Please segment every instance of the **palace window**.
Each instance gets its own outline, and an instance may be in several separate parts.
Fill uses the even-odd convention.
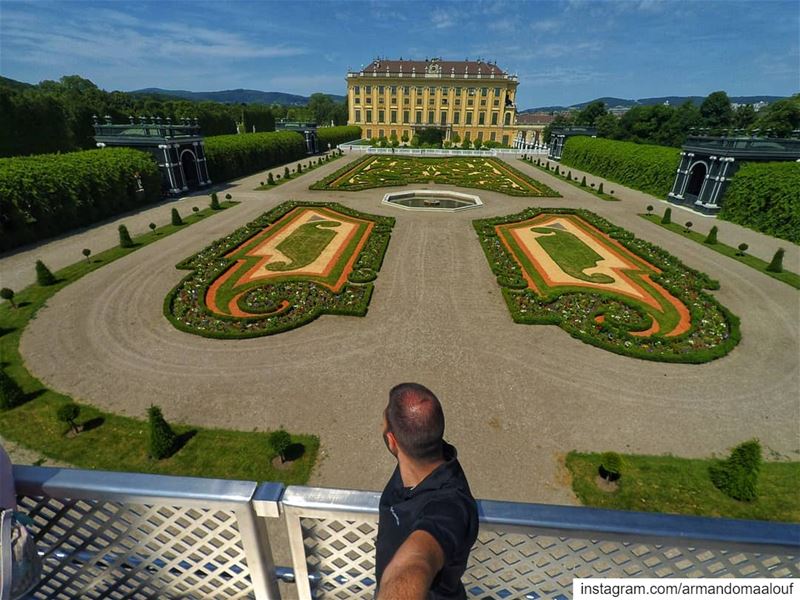
[[[466,125],[471,125],[473,122],[473,113],[471,112],[467,112],[466,115]]]
[[[477,134],[477,138],[480,142],[481,141],[483,140],[483,131],[479,131]]]
[[[440,114],[440,125],[446,125],[447,123],[447,111],[441,111]]]
[[[441,92],[444,96],[445,95],[449,94],[449,87],[445,86],[441,88]]]
[[[360,104],[360,97],[358,96],[357,95],[354,99],[354,104]]]
[[[379,133],[378,137],[381,138],[385,137],[385,131],[382,129],[380,129],[378,133]]]
[[[460,123],[460,112],[455,111],[453,115],[453,123],[457,125],[458,124]]]
[[[359,95],[360,93],[360,86],[357,85],[353,87],[354,93],[355,95]]]
[[[378,86],[378,93],[379,95],[383,95],[385,93],[385,89],[384,86],[380,85],[382,86]]]
[[[480,102],[480,104],[483,108],[484,107],[487,105],[487,101],[486,99],[482,99]]]
[[[468,98],[467,102],[467,106],[470,107],[474,106],[474,102],[473,98]]]
[[[430,87],[429,88],[429,94],[433,94],[432,95],[436,93],[436,88],[432,86]]]
[[[488,88],[484,87],[482,88],[481,89],[481,95],[482,97],[486,97],[488,92]]]
[[[391,130],[390,131],[390,137],[396,137],[397,135],[396,131],[397,130],[393,129]]]
[[[379,123],[383,123],[385,120],[385,111],[383,110],[379,110],[378,113],[378,121]]]
[[[480,113],[479,111],[479,120],[478,124],[480,125],[484,125],[485,123],[485,112],[481,111]]]
[[[419,95],[423,94],[423,87],[419,86],[417,87],[416,88],[416,93]]]
[[[365,103],[368,104],[372,104],[372,98],[371,96],[367,96],[365,99]]]
[[[505,116],[504,121],[504,125],[509,126],[510,124],[511,117],[511,113],[506,113]]]
[[[404,106],[409,106],[410,104],[410,98],[406,97],[404,97],[404,103],[403,101]]]
[[[365,85],[365,93],[369,95],[370,94],[372,93],[372,89],[371,85],[367,85],[366,87]]]
[[[501,89],[499,87],[495,87],[494,90],[494,95],[495,97],[499,97],[501,93]]]
[[[496,132],[491,132],[490,135],[490,141],[496,141]]]
[[[493,101],[493,106],[495,107],[499,107],[499,99],[497,98],[496,97]]]
[[[355,112],[355,122],[361,122],[361,111],[358,109],[356,109]]]
[[[460,87],[456,87],[455,89],[454,87],[455,95],[456,97],[460,97],[462,92],[462,88]]]
[[[403,93],[405,94],[409,94],[410,92],[410,86],[404,86],[403,89]]]
[[[378,100],[378,104],[380,105],[384,105],[385,103],[385,99],[383,96],[379,96]]]
[[[416,100],[416,106],[422,106],[423,102],[423,100],[421,97],[417,97]]]
[[[431,97],[430,99],[429,97],[429,106],[434,106],[435,104],[435,98]]]
[[[459,98],[458,97],[455,101],[455,106],[461,106],[461,99]]]
[[[366,120],[367,122],[371,122],[373,121],[372,116],[372,110],[366,110]]]
[[[422,111],[416,111],[416,116],[415,114],[416,120],[415,118],[415,123],[421,124],[422,122]]]
[[[509,137],[508,135],[504,135],[502,139],[502,144],[505,146],[507,146],[509,141]]]
[[[397,86],[393,85],[391,86],[390,87],[390,94],[392,95],[396,95],[397,93]]]
[[[471,133],[470,131],[466,131],[464,135],[464,139],[467,143],[468,142],[471,140]]]
[[[474,96],[476,92],[476,88],[472,87],[468,88],[468,95],[470,96]]]
[[[410,111],[406,110],[404,110],[403,113],[403,122],[404,124],[408,124],[409,123],[409,119]]]
[[[396,110],[392,110],[390,114],[391,118],[391,123],[396,123],[397,121],[397,112]]]
[[[367,129],[366,132],[366,137],[367,139],[371,139],[372,135],[372,131],[371,129]]]
[[[494,112],[493,114],[492,112],[492,117],[491,124],[495,126],[498,125],[498,113]]]
[[[435,111],[432,110],[428,112],[428,123],[430,124],[434,124],[435,120]]]
[[[442,98],[441,103],[443,106],[447,106],[448,104],[448,99],[446,98]]]

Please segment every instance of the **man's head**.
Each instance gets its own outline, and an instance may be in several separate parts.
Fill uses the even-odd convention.
[[[414,383],[403,383],[392,388],[389,395],[389,402],[384,412],[384,440],[391,453],[397,457],[399,449],[411,459],[418,462],[432,462],[441,458],[444,429],[445,425],[443,412],[439,401],[431,391],[422,385]]]

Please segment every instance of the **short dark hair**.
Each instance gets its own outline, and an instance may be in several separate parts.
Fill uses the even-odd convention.
[[[417,383],[403,383],[391,388],[389,395],[389,402],[385,412],[389,430],[394,436],[402,450],[413,459],[424,462],[436,460],[442,456],[444,428],[445,424],[443,411],[439,399],[427,388]]]

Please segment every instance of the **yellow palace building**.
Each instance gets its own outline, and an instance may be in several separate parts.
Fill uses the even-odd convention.
[[[349,114],[347,124],[361,126],[364,139],[396,136],[400,139],[413,137],[415,131],[426,128],[443,129],[444,140],[493,141],[508,145],[514,141],[516,105],[515,100],[518,78],[505,72],[495,64],[482,61],[449,61],[433,58],[426,61],[377,59],[363,69],[346,73]]]

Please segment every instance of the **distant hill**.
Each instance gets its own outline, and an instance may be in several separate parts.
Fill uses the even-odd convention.
[[[195,92],[184,90],[170,90],[158,88],[146,88],[128,92],[132,94],[151,95],[157,95],[196,101],[212,101],[233,104],[245,103],[250,104],[274,104],[303,106],[308,103],[310,97],[280,92],[267,92],[256,90],[240,89],[205,92]],[[335,102],[344,102],[346,96],[327,94]]]
[[[16,90],[22,90],[33,87],[33,85],[27,83],[14,80],[6,77],[0,76],[0,86],[10,88]]]
[[[611,97],[603,97],[593,100],[579,103],[568,106],[545,106],[526,109],[521,113],[538,112],[552,112],[583,108],[589,104],[598,100],[604,102],[608,108],[615,107],[626,107],[656,105],[669,101],[669,105],[676,106],[688,101],[698,105],[706,98],[702,96],[667,96],[663,97],[644,98],[636,100]],[[763,101],[769,103],[782,99],[785,96],[775,96],[760,95],[756,96],[730,96],[731,103],[746,104],[752,104]]]

